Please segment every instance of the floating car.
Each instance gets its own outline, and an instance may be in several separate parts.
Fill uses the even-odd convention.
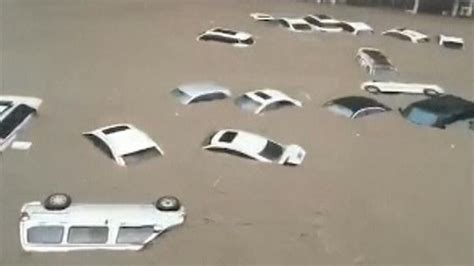
[[[164,154],[160,147],[145,133],[130,124],[117,124],[101,128],[88,132],[84,132],[83,135],[90,140],[100,149],[111,158],[120,166],[126,166],[142,160],[159,156]]]
[[[181,103],[186,105],[188,104],[206,101],[210,101],[224,99],[231,96],[230,90],[226,88],[211,82],[200,82],[196,83],[191,83],[183,84],[171,91],[171,94],[177,98]]]
[[[386,73],[390,73],[397,72],[396,68],[388,58],[388,57],[384,55],[382,51],[374,48],[365,47],[359,49],[356,56],[356,59],[363,68],[371,75],[377,75]]]
[[[183,223],[185,218],[185,210],[176,197],[170,196],[161,197],[153,204],[103,204],[73,203],[69,195],[61,193],[51,194],[44,202],[30,202],[23,205],[19,224],[20,240],[23,250],[30,252],[59,252],[85,250],[140,250],[164,232]]]
[[[340,27],[345,31],[350,33],[354,35],[369,35],[374,33],[374,31],[372,27],[367,24],[363,22],[353,22],[343,21],[339,23]]]
[[[319,15],[308,15],[304,17],[304,20],[310,24],[315,29],[319,31],[326,32],[341,32],[344,30],[341,26],[341,22],[327,15],[321,14]]]
[[[255,43],[255,42],[251,34],[244,32],[236,31],[228,29],[220,28],[213,28],[200,34],[197,38],[198,41],[212,41],[230,44],[236,47],[246,47],[251,45]]]
[[[306,153],[303,148],[297,145],[293,144],[285,146],[261,136],[240,130],[230,129],[224,129],[212,134],[205,143],[204,149],[231,154],[267,163],[276,163],[284,165],[300,165],[303,161]]]
[[[381,93],[399,93],[420,94],[424,94],[430,96],[436,96],[445,93],[444,89],[437,85],[431,84],[405,83],[393,82],[386,82],[370,81],[362,84],[360,88],[374,94]]]
[[[360,118],[368,115],[390,111],[392,110],[383,104],[373,99],[365,97],[357,96],[349,96],[332,100],[324,104],[323,106],[335,114],[343,116],[352,119]]]
[[[279,19],[274,17],[274,16],[264,13],[260,13],[256,12],[258,13],[251,13],[250,16],[251,17],[255,20],[260,21],[275,21]]]
[[[439,45],[442,46],[449,48],[456,49],[463,49],[464,45],[464,41],[462,38],[458,37],[444,35],[440,34],[442,35],[439,35],[438,40]]]
[[[40,98],[16,96],[0,95],[0,153],[7,149],[16,137],[16,135],[28,122],[34,114],[36,114],[42,102]]]
[[[304,19],[296,18],[280,18],[279,21],[281,25],[291,31],[296,32],[310,32],[313,30],[310,24],[305,21]]]
[[[430,38],[426,35],[420,32],[413,30],[405,28],[393,28],[395,29],[388,30],[384,32],[382,32],[382,35],[385,35],[394,37],[403,40],[409,41],[415,43],[429,42]]]
[[[280,91],[272,89],[262,89],[248,92],[239,97],[235,101],[236,105],[245,110],[258,114],[264,111],[273,110],[278,109],[285,106],[293,106],[302,107],[302,103],[292,98]]]
[[[412,103],[404,109],[398,109],[404,118],[415,124],[443,129],[447,126],[455,122],[474,119],[474,103],[465,99],[451,95],[443,95],[443,96],[426,99]]]

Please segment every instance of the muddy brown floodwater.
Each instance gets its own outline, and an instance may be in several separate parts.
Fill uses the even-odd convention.
[[[351,121],[335,116],[320,106],[333,97],[367,94],[358,88],[368,77],[353,59],[360,46],[374,46],[383,49],[400,71],[400,80],[437,83],[452,93],[473,100],[473,20],[427,15],[414,16],[400,11],[342,6],[321,6],[301,1],[240,1],[198,0],[194,1],[56,0],[0,0],[1,64],[1,93],[37,96],[45,100],[39,115],[20,139],[34,142],[29,152],[8,150],[0,156],[0,265],[246,265],[342,264],[347,265],[468,265],[472,264],[473,212],[472,194],[474,134],[463,126],[440,130],[418,127],[405,121],[395,111]],[[19,209],[23,203],[42,199],[54,191],[68,192],[78,202],[131,203],[151,202],[164,193],[178,196],[187,207],[188,217],[185,225],[160,237],[147,249],[140,252],[82,252],[38,254],[22,252],[18,236]],[[283,143],[298,143],[308,151],[306,159],[300,167],[269,165],[201,150],[200,144],[210,132],[222,128],[237,128],[265,135]],[[234,97],[248,90],[266,87],[281,89],[304,103],[304,108],[289,108],[256,116],[240,110],[229,100],[186,106],[180,105],[168,92],[179,84],[201,80],[213,80],[232,89]],[[122,169],[91,145],[80,133],[116,122],[129,122],[149,133],[165,151],[165,157]],[[248,14],[256,11],[283,14],[327,13],[341,19],[367,21],[378,34],[358,38],[343,34],[298,34],[251,20]],[[396,26],[412,27],[432,35],[443,33],[462,36],[467,44],[463,51],[444,49],[434,42],[416,45],[380,35],[381,31]],[[245,49],[195,41],[197,34],[216,25],[253,33],[257,44]],[[376,98],[394,109],[424,97],[420,96],[384,95]]]

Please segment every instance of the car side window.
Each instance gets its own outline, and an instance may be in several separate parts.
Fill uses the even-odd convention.
[[[108,227],[90,226],[92,227],[70,227],[67,242],[74,244],[103,244],[107,242],[108,236]]]
[[[27,230],[27,239],[28,243],[37,244],[57,244],[61,243],[63,238],[64,228],[63,226],[34,226],[36,227],[32,227]]]
[[[222,36],[210,35],[212,36],[208,36],[207,40],[217,41],[220,42],[227,43],[231,44],[238,43],[238,40],[235,39]]]
[[[151,226],[144,226],[142,227],[120,227],[119,230],[117,238],[116,243],[121,244],[141,244],[143,243],[155,233],[154,228]]]
[[[227,97],[224,93],[217,92],[215,93],[211,93],[199,96],[195,98],[190,102],[193,103],[204,101],[210,101],[214,100],[223,99]]]

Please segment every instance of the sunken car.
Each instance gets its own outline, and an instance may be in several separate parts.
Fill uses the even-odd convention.
[[[286,106],[290,106],[303,107],[301,102],[290,97],[284,93],[278,90],[272,89],[262,89],[248,92],[242,95],[235,100],[236,105],[240,107],[241,109],[253,112],[253,113],[258,114],[266,111],[279,109]]]
[[[259,135],[235,129],[223,129],[211,134],[209,138],[205,140],[203,148],[210,151],[221,152],[267,163],[275,163],[283,165],[299,165],[303,162],[306,152],[301,146],[295,144],[283,145]]]
[[[185,105],[201,102],[205,102],[210,101],[219,100],[227,98],[231,96],[230,90],[213,82],[197,82],[195,83],[188,83],[179,85],[179,86],[171,91],[171,94],[177,98],[179,102]]]
[[[361,89],[369,92],[373,94],[384,93],[395,93],[418,94],[424,94],[428,96],[438,96],[445,93],[445,90],[439,86],[434,84],[405,83],[397,82],[370,81],[361,84]]]
[[[162,196],[154,204],[101,204],[79,203],[72,202],[71,197],[63,193],[56,193],[47,197],[44,202],[36,201],[27,203],[22,206],[19,228],[21,247],[28,252],[61,252],[85,250],[141,250],[164,232],[183,223],[185,219],[185,210],[176,197],[172,196]]]
[[[452,36],[444,35],[442,34],[438,36],[438,44],[447,48],[456,49],[463,49],[464,47],[464,42],[463,38]]]
[[[0,95],[0,152],[6,150],[16,137],[17,133],[23,128],[25,127],[28,122],[37,112],[42,102],[42,100],[38,98],[18,96]]]
[[[330,111],[338,115],[346,117],[346,118],[355,119],[378,113],[389,112],[392,109],[379,102],[374,99],[360,96],[348,96],[346,97],[338,98],[327,102],[322,106],[326,108]]]
[[[338,24],[344,31],[350,33],[350,34],[359,36],[366,35],[370,35],[374,33],[374,31],[372,27],[367,24],[363,22],[358,22],[342,21]]]
[[[295,32],[311,32],[313,29],[311,25],[306,21],[304,19],[298,18],[280,18],[279,21],[282,26],[290,31]]]
[[[229,44],[236,47],[246,47],[251,45],[255,43],[255,41],[251,34],[245,32],[237,31],[229,29],[221,28],[212,28],[200,34],[197,38],[198,41],[210,41]]]
[[[364,68],[367,73],[371,75],[384,76],[388,76],[392,75],[397,72],[397,69],[388,58],[381,50],[374,48],[367,47],[363,47],[358,50],[356,57],[356,59],[362,68]]]
[[[323,32],[341,32],[344,30],[342,29],[340,21],[337,20],[327,15],[323,14],[318,14],[314,15],[308,15],[303,18],[303,19],[311,25],[315,30]]]
[[[418,43],[429,42],[430,38],[426,35],[425,34],[418,31],[405,28],[395,28],[382,32],[382,36],[383,35],[394,37],[401,40],[409,41],[413,43]]]
[[[136,163],[143,160],[163,155],[163,151],[147,134],[130,124],[116,124],[89,131],[82,134],[93,143],[97,147],[112,159],[120,166],[125,166]]]
[[[399,109],[402,116],[409,121],[415,124],[423,126],[445,129],[447,126],[456,122],[467,121],[471,124],[474,119],[474,103],[470,101],[454,95],[443,95],[443,96],[421,100],[408,105],[405,109]]]

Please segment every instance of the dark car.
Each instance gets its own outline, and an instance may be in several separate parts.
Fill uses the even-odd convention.
[[[379,102],[371,98],[364,97],[360,96],[349,96],[332,100],[324,104],[326,108],[334,113],[353,119],[358,118],[377,113],[386,112],[392,109]]]
[[[419,125],[427,126],[444,129],[446,126],[458,121],[474,119],[474,103],[465,99],[451,95],[445,95],[439,97],[431,98],[412,103],[404,109],[399,109],[399,110],[403,117],[412,122]]]

